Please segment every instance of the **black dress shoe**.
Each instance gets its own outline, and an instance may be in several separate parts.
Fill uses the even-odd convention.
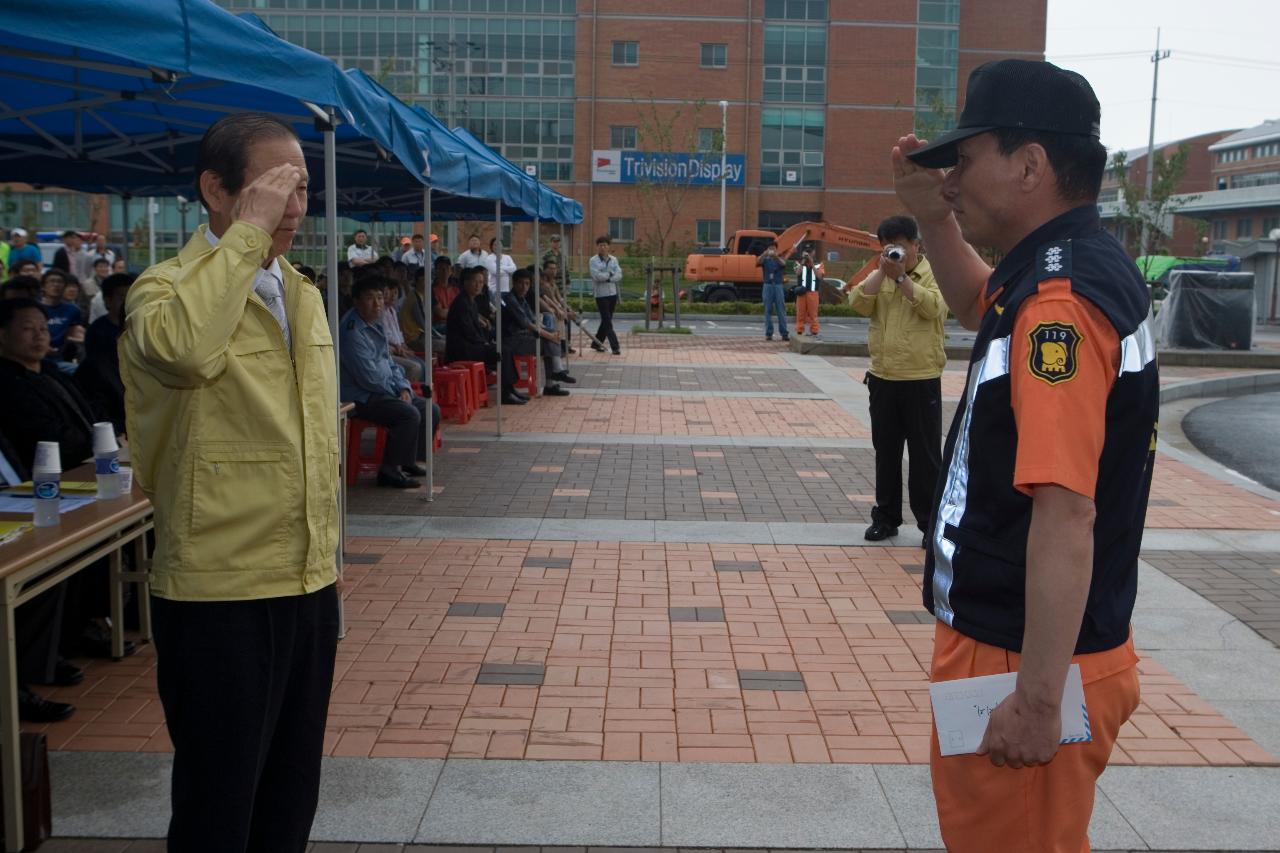
[[[84,630],[81,637],[81,656],[100,659],[114,659],[111,640],[111,631],[96,622],[91,622]],[[136,644],[126,639],[123,644],[124,658],[133,655],[137,650]]]
[[[567,370],[551,374],[551,378],[559,382],[570,384],[576,384],[576,379],[569,374]]]
[[[620,349],[616,349],[612,350],[612,355],[613,355],[617,356],[622,354],[622,351]]]
[[[511,393],[504,393],[501,398],[504,405],[524,405],[528,402],[528,398]]]
[[[84,672],[78,667],[63,659],[59,659],[56,664],[52,680],[45,683],[54,686],[74,686],[84,681]]]
[[[421,483],[417,480],[406,476],[403,473],[396,476],[379,471],[376,482],[379,487],[384,487],[402,489],[416,489],[421,487]]]
[[[590,348],[598,352],[602,353],[606,352],[606,348],[601,345],[593,343]]]
[[[411,477],[423,477],[427,475],[426,469],[419,465],[415,464],[413,465],[401,466],[402,473]]]
[[[75,707],[69,704],[57,702],[47,699],[23,687],[19,687],[19,718],[23,721],[35,723],[46,723],[62,721],[70,717],[75,711]]]
[[[866,530],[864,534],[864,539],[870,541],[880,541],[897,535],[899,528],[889,526],[879,521],[874,521]]]
[[[562,397],[569,396],[570,392],[558,385],[549,385],[544,387],[543,392],[543,396],[553,396]]]

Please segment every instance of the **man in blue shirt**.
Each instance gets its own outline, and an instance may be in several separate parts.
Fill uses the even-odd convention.
[[[412,477],[424,476],[427,472],[417,463],[425,459],[426,448],[421,422],[427,417],[427,400],[414,394],[402,368],[391,357],[382,321],[384,290],[393,284],[383,276],[366,275],[355,283],[352,291],[354,306],[340,320],[340,399],[356,404],[351,416],[384,426],[389,433],[377,479],[378,486],[406,489],[420,488],[421,483]],[[439,422],[439,409],[432,404],[433,433]]]
[[[779,329],[782,341],[789,341],[784,285],[785,262],[779,257],[777,243],[773,241],[757,259],[756,265],[762,268],[763,279],[762,294],[764,307],[766,340],[773,340],[773,312],[777,315]]]
[[[43,270],[43,259],[42,254],[38,246],[28,242],[28,234],[23,228],[13,228],[10,233],[10,248],[8,266],[10,270],[16,271],[22,262],[29,261],[36,263],[39,269]]]

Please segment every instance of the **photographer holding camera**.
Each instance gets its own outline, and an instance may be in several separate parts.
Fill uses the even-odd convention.
[[[909,456],[908,490],[910,507],[921,532],[927,530],[941,461],[941,375],[945,362],[943,322],[948,312],[929,264],[922,255],[917,224],[911,216],[892,216],[881,222],[876,232],[883,249],[878,268],[846,293],[855,312],[870,317],[869,347],[872,363],[864,381],[868,387],[876,468],[876,501],[864,539],[876,542],[896,535],[902,522],[902,456],[905,442]]]

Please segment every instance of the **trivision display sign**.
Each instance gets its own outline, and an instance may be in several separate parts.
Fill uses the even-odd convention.
[[[718,186],[720,182],[721,159],[719,153],[709,152],[692,154],[611,149],[593,151],[592,182],[629,184],[646,183],[675,183],[702,186]],[[740,154],[728,154],[725,159],[726,185],[733,186],[744,186],[745,156]]]

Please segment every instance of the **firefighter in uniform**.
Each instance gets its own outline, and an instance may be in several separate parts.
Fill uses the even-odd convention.
[[[1095,202],[1107,159],[1099,138],[1100,106],[1085,78],[1042,61],[1002,60],[974,69],[958,127],[930,144],[908,135],[892,151],[896,191],[918,220],[946,301],[966,327],[978,330],[965,391],[946,442],[926,560],[923,601],[936,617],[932,681],[1018,672],[1016,691],[993,710],[978,754],[940,757],[936,730],[932,738],[931,771],[943,839],[950,851],[1085,851],[1096,782],[1106,765],[1119,729],[1139,704],[1138,677],[1130,621],[1136,595],[1138,559],[1156,444],[1158,381],[1147,288],[1122,246],[1101,228]],[[1063,689],[1070,664],[1080,664],[1092,741],[1060,745]],[[969,244],[996,248],[1004,257],[992,271]]]

